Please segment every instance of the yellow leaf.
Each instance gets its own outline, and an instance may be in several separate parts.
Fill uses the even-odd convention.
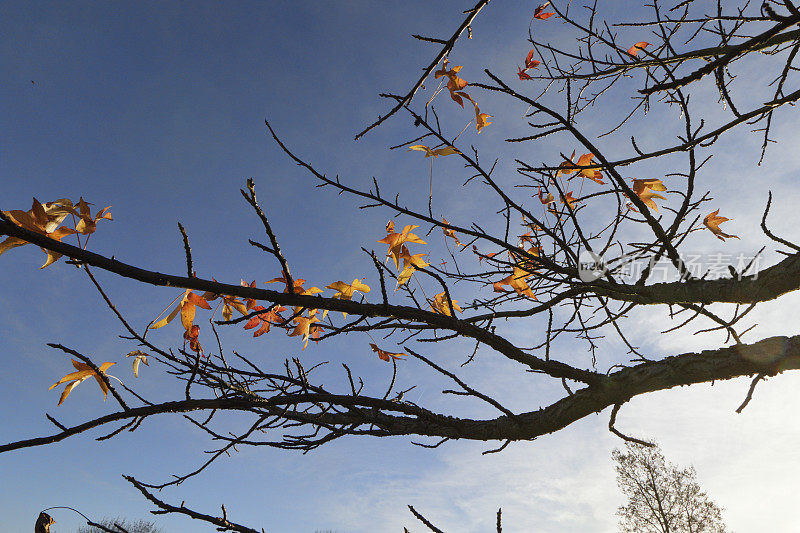
[[[399,260],[405,243],[428,244],[417,236],[410,231],[420,226],[414,225],[406,225],[402,233],[398,233],[394,232],[394,225],[391,226],[391,232],[389,232],[389,226],[387,223],[387,237],[376,242],[384,243],[388,245],[387,257],[392,257],[396,266],[399,270]]]
[[[338,291],[331,297],[346,300],[351,300],[355,291],[359,291],[363,293],[367,293],[370,291],[370,287],[363,283],[358,279],[354,279],[352,284],[347,284],[342,281],[338,281],[331,284],[326,287]],[[346,317],[347,313],[342,314]],[[323,316],[324,319],[326,313]]]
[[[427,146],[423,145],[414,145],[409,147],[409,151],[415,150],[425,152],[425,157],[435,157],[451,155],[460,153],[457,149],[452,146],[448,146],[443,148],[436,149],[432,149]]]
[[[77,371],[66,375],[48,389],[51,390],[62,383],[73,382],[68,384],[62,394],[58,405],[61,405],[75,387],[82,382],[90,377],[94,377],[107,399],[108,388],[105,382],[100,375],[95,372],[89,365],[72,359],[72,364]],[[99,368],[100,374],[107,375],[105,371],[116,363],[111,362],[104,362]]]
[[[446,298],[444,291],[440,293],[435,295],[433,300],[428,299],[428,301],[434,311],[448,316],[452,316],[451,311]],[[462,310],[457,304],[458,300],[453,299],[452,302],[454,311],[462,312]]]

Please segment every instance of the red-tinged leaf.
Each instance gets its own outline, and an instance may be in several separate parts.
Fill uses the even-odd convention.
[[[244,329],[248,330],[258,327],[252,336],[257,337],[269,332],[271,325],[281,325],[284,321],[283,317],[278,314],[287,309],[282,306],[273,307],[270,311],[267,312],[265,307],[259,305],[254,307],[252,311],[262,311],[262,312],[250,318],[248,322],[245,324]]]
[[[546,2],[546,3],[538,6],[535,10],[533,17],[537,19],[545,20],[556,14],[554,13],[544,13],[543,11],[549,6],[550,2]]]
[[[463,100],[457,92],[463,90],[469,83],[456,75],[462,68],[462,66],[456,66],[449,70],[447,70],[448,62],[446,58],[442,68],[434,73],[436,79],[443,76],[448,78],[447,88],[450,93],[451,98],[463,108]]]
[[[529,75],[520,67],[518,67],[518,76],[520,80],[533,80],[533,78]]]
[[[404,353],[398,353],[390,352],[380,349],[375,343],[370,343],[371,350],[377,353],[379,358],[384,361],[390,362],[394,359],[396,360],[408,355]]]
[[[574,210],[575,209],[575,205],[574,204],[578,201],[577,199],[573,197],[573,193],[574,192],[570,191],[559,201],[563,204],[567,204],[568,205],[570,209]]]
[[[198,340],[200,329],[199,325],[193,325],[185,331],[183,335],[184,340],[189,342],[190,349],[198,354],[203,351],[202,347]]]
[[[207,301],[201,296],[197,294],[190,291],[186,297],[187,301],[204,309],[210,310],[212,308]]]
[[[648,46],[650,46],[650,43],[644,42],[637,42],[630,48],[627,51],[628,54],[636,58],[639,50],[643,50]]]
[[[533,55],[535,51],[533,48],[528,54],[525,60],[525,69],[537,68],[538,66],[541,62],[533,59]]]

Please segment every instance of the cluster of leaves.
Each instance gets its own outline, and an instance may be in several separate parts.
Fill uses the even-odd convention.
[[[472,249],[480,263],[494,266],[502,277],[489,279],[494,293],[513,294],[512,298],[537,300],[537,287],[546,280],[537,273],[542,264],[558,265],[557,260],[544,254],[542,234],[554,235],[562,219],[572,217],[596,192],[583,196],[584,185],[588,180],[601,187],[608,186],[605,163],[595,161],[595,154],[589,152],[578,155],[574,149],[569,157],[562,154],[560,163],[544,169],[549,170],[548,179],[539,182],[537,196],[544,212],[544,226],[523,220],[524,233],[518,236],[518,247],[491,253],[481,253],[473,243]],[[151,330],[164,327],[180,315],[184,344],[199,357],[204,352],[199,340],[200,326],[194,322],[197,308],[212,310],[212,302],[217,302],[210,319],[220,308],[225,323],[244,322],[243,328],[257,337],[269,332],[273,326],[285,330],[288,336],[300,337],[304,351],[310,339],[319,342],[322,329],[335,327],[326,309],[319,317],[318,309],[295,306],[290,316],[283,315],[288,309],[278,304],[261,305],[256,300],[211,292],[197,293],[189,288],[175,298],[150,325]],[[2,218],[28,230],[58,241],[73,234],[83,248],[100,220],[112,220],[109,206],[92,214],[89,203],[81,198],[77,203],[64,198],[42,204],[34,198],[31,210],[2,211]],[[403,288],[416,273],[431,266],[425,253],[411,253],[410,245],[426,245],[425,241],[412,232],[419,225],[407,225],[397,233],[394,221],[390,220],[386,226],[386,236],[377,242],[387,245],[386,259],[392,261],[396,270],[396,290]],[[633,185],[623,185],[612,179],[610,185],[627,197],[627,211],[660,210],[656,200],[667,201],[661,193],[669,190],[660,178],[630,178]],[[465,99],[474,105],[476,130],[479,134],[492,116],[481,112],[477,101],[465,91],[469,83],[459,76],[463,66],[450,66],[446,56],[440,69],[434,72],[435,79],[444,78],[451,99],[463,108]],[[115,363],[105,362],[98,367],[73,360],[76,371],[66,375],[50,388],[67,383],[59,402],[59,406],[77,385],[90,377],[95,379],[106,397],[109,389],[107,370]],[[315,286],[304,288],[306,280],[290,277],[286,268],[281,275],[265,283],[284,283],[284,293],[299,295],[320,295],[326,291]],[[425,300],[433,312],[448,316],[464,311],[446,289]],[[334,292],[333,299],[351,300],[356,293],[367,294],[371,288],[356,277],[350,284],[340,280],[325,286]],[[428,159],[454,155],[466,156],[452,145],[443,142],[437,149],[418,143],[408,149],[423,152]],[[718,239],[739,238],[720,229],[720,224],[731,219],[719,215],[719,208],[705,216],[703,223]],[[528,71],[539,68],[542,62],[533,58],[537,49],[530,49],[518,71],[519,80],[534,80]],[[450,238],[456,247],[465,248],[452,225],[443,216],[441,227],[446,241]],[[385,350],[370,342],[371,349],[384,361],[393,361],[407,354]],[[126,355],[133,358],[133,372],[137,378],[141,362],[147,365],[147,353],[137,350]],[[0,245],[0,254],[29,242],[16,237],[7,237]],[[625,51],[635,62],[650,44],[641,40]],[[548,2],[536,7],[533,20],[545,21],[557,14],[546,11]],[[42,248],[48,256],[42,269],[58,260],[61,254]],[[242,282],[241,286],[255,288],[256,281]],[[548,222],[548,215],[555,216],[555,222]],[[67,220],[72,220],[72,226],[62,225]],[[241,316],[234,320],[234,311]]]
[[[455,66],[448,70],[448,59],[445,58],[442,68],[434,73],[436,79],[445,76],[448,80],[446,87],[450,94],[452,100],[459,104],[463,109],[464,105],[463,99],[467,99],[473,104],[476,118],[476,124],[477,132],[481,133],[482,129],[493,123],[486,120],[493,116],[482,112],[477,103],[464,89],[469,83],[457,75],[464,66]]]
[[[65,198],[42,204],[34,197],[32,207],[27,211],[18,210],[2,211],[3,218],[23,228],[58,241],[70,235],[76,235],[80,246],[80,235],[86,236],[83,246],[88,242],[88,237],[95,232],[97,222],[102,219],[113,220],[109,210],[111,206],[102,209],[91,216],[90,204],[81,197],[77,203]],[[29,244],[25,240],[9,236],[0,245],[0,255],[13,248]],[[46,262],[39,268],[44,268],[54,263],[60,258],[61,254],[42,248],[47,255]],[[62,226],[63,221],[70,215],[74,227]]]

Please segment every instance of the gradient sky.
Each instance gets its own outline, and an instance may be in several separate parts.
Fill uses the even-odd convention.
[[[412,207],[426,205],[430,167],[420,154],[386,150],[416,135],[407,117],[399,115],[357,143],[352,136],[390,106],[377,93],[405,91],[438,50],[409,38],[410,33],[449,37],[467,6],[452,2],[276,2],[160,3],[4,2],[0,5],[0,208],[28,210],[33,196],[42,201],[83,196],[98,207],[112,205],[113,222],[102,224],[88,248],[149,269],[182,275],[185,266],[177,221],[187,226],[198,275],[228,282],[276,277],[280,266],[246,244],[264,233],[237,191],[251,176],[295,274],[319,286],[360,277],[377,282],[361,246],[377,249],[389,211],[357,209],[358,201],[323,188],[285,156],[264,131],[267,117],[287,145],[322,171],[365,189],[375,175],[385,191],[398,191]],[[341,439],[306,455],[279,450],[245,449],[159,496],[213,514],[224,503],[232,520],[273,532],[331,529],[341,532],[423,531],[405,507],[411,504],[446,531],[490,531],[497,508],[503,507],[504,531],[613,531],[621,502],[609,452],[623,443],[607,431],[608,411],[554,434],[483,457],[493,443],[453,442],[432,451],[410,445],[409,439]],[[701,482],[735,531],[792,531],[799,465],[798,375],[784,375],[762,382],[751,405],[739,416],[733,412],[747,393],[748,379],[676,389],[634,399],[620,413],[618,426],[627,433],[658,440],[670,461],[695,465]],[[46,388],[71,369],[68,356],[45,345],[56,341],[101,361],[119,362],[111,372],[153,401],[181,394],[158,366],[144,367],[137,381],[123,355],[136,347],[118,337],[124,331],[81,272],[62,262],[39,272],[44,254],[28,245],[0,257],[0,358],[0,434],[5,442],[52,433],[45,411],[68,425],[109,411],[92,383],[85,382],[58,408],[58,392]],[[212,445],[186,421],[163,417],[147,419],[138,430],[98,444],[96,431],[53,445],[0,455],[0,513],[5,531],[27,531],[42,508],[72,506],[90,517],[148,518],[151,506],[119,476],[126,473],[153,483],[196,468]],[[761,167],[756,167],[760,138],[745,134],[723,138],[698,187],[713,191],[714,207],[736,220],[725,227],[742,238],[722,244],[707,231],[693,235],[685,249],[699,253],[751,253],[768,244],[763,267],[779,259],[758,228],[768,188],[778,193],[770,220],[776,233],[792,238],[797,226],[796,154],[784,148],[798,143],[791,110],[775,124],[777,144]],[[473,27],[475,39],[459,44],[452,58],[467,80],[482,80],[485,65],[512,83],[524,57],[531,4],[492,2]],[[560,395],[560,389],[537,377],[519,377],[519,367],[487,351],[461,374],[480,390],[497,393],[513,409],[530,410]],[[436,161],[433,190],[435,213],[463,225],[474,219],[496,228],[495,207],[476,184],[464,189],[460,162]],[[480,149],[486,162],[498,157],[502,183],[516,183],[513,158],[502,139],[527,130],[521,107],[480,95],[483,110],[496,116],[480,137],[470,128],[461,140]],[[624,321],[635,342],[654,358],[722,346],[719,335],[658,334],[671,325],[664,310],[646,309]],[[300,355],[308,365],[330,359],[325,384],[343,384],[338,362],[349,362],[376,390],[388,383],[391,368],[368,352],[368,339],[348,338],[309,348]],[[175,290],[147,287],[99,272],[100,280],[131,323],[142,328],[177,294]],[[482,405],[438,395],[449,384],[427,374],[415,360],[399,363],[401,383],[418,385],[410,400],[477,416],[496,416]],[[272,334],[254,340],[238,329],[225,332],[225,348],[243,351],[267,366],[299,354],[298,341]],[[748,323],[760,323],[744,340],[796,333],[796,294],[762,305]],[[634,123],[639,140],[660,143],[676,112],[656,112]],[[521,156],[534,164],[576,147],[570,139],[555,138],[525,146]],[[595,135],[631,104],[613,100],[585,117],[582,125]],[[628,360],[623,344],[608,330],[598,353],[598,367]],[[442,364],[457,369],[472,347],[458,342],[431,350]],[[466,115],[442,94],[435,103],[445,125],[462,128]],[[560,344],[558,358],[587,367],[590,363],[583,344]],[[154,517],[166,532],[205,530],[185,517]],[[73,532],[81,522],[76,514],[57,509],[53,533]],[[535,28],[561,44],[572,38],[557,20]],[[617,2],[608,17],[646,15],[638,3]],[[174,324],[151,335],[163,344],[179,342],[181,328]],[[540,323],[508,333],[524,346]],[[444,252],[439,232],[431,235],[431,255]],[[646,168],[658,178],[669,172],[661,163]],[[716,95],[701,90],[697,100],[712,105]],[[247,421],[230,417],[234,429]],[[647,39],[631,32],[630,42]]]

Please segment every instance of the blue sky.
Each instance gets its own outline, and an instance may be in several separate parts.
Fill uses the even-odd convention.
[[[362,276],[377,281],[361,246],[378,249],[389,212],[357,209],[359,202],[323,188],[282,154],[264,130],[267,117],[290,148],[323,171],[363,188],[376,176],[384,191],[397,190],[412,207],[426,205],[430,167],[420,154],[386,149],[415,135],[406,117],[399,115],[356,144],[353,135],[389,107],[376,96],[383,91],[404,92],[438,50],[409,38],[410,33],[448,37],[465,7],[449,2],[351,2],[127,3],[3,3],[0,7],[0,175],[2,209],[28,209],[33,196],[42,201],[83,196],[98,207],[112,205],[113,222],[102,223],[89,248],[148,269],[180,274],[185,268],[177,221],[188,228],[198,275],[232,282],[277,277],[279,266],[246,243],[264,232],[237,192],[251,176],[295,274],[318,286]],[[502,505],[506,531],[612,531],[619,503],[609,451],[622,443],[606,431],[607,412],[534,442],[513,445],[502,454],[480,455],[489,445],[455,442],[433,451],[412,446],[408,439],[342,439],[304,456],[286,451],[246,449],[160,496],[210,513],[224,503],[232,520],[276,532],[332,529],[342,532],[421,530],[405,507],[410,503],[447,531],[487,531]],[[0,431],[4,442],[51,433],[45,411],[68,425],[109,410],[89,381],[76,389],[62,407],[50,385],[70,370],[69,357],[45,345],[57,341],[98,360],[118,362],[111,372],[152,400],[166,400],[178,390],[158,367],[143,368],[137,381],[123,355],[136,347],[118,337],[123,331],[80,271],[61,263],[39,271],[44,255],[30,245],[0,257],[0,351],[5,371],[0,374]],[[619,415],[626,432],[659,439],[669,460],[696,465],[703,486],[722,507],[733,530],[790,531],[793,483],[799,474],[796,375],[769,379],[742,415],[732,413],[748,389],[746,380],[683,388],[633,400]],[[147,420],[138,430],[98,444],[94,432],[53,445],[0,455],[0,514],[8,531],[27,530],[41,509],[61,505],[74,507],[91,517],[147,518],[151,507],[119,476],[126,473],[154,483],[196,468],[212,445],[187,422],[162,417]],[[707,231],[692,237],[691,251],[753,252],[766,243],[757,228],[768,182],[778,194],[772,218],[776,232],[791,236],[797,218],[791,207],[800,199],[790,186],[799,166],[792,153],[776,148],[764,166],[755,168],[760,138],[739,135],[723,142],[700,187],[710,190],[742,241],[721,244]],[[481,79],[484,65],[516,83],[516,68],[525,56],[530,5],[492,3],[473,26],[475,38],[459,45],[452,57],[467,80]],[[516,409],[532,410],[560,391],[541,379],[519,377],[519,368],[489,352],[463,375],[482,390],[494,390]],[[495,207],[478,189],[464,189],[460,162],[436,161],[433,190],[436,214],[463,225],[474,218],[496,228]],[[465,142],[498,156],[503,183],[514,183],[512,155],[501,141],[510,133],[526,131],[522,108],[480,95],[482,108],[496,119],[480,136],[468,129]],[[719,336],[657,335],[666,323],[665,311],[647,309],[626,322],[635,340],[655,357],[721,346]],[[132,323],[143,328],[178,292],[147,287],[99,272],[100,280]],[[377,389],[392,377],[388,367],[367,350],[368,339],[347,338],[304,350],[303,361],[349,362]],[[480,416],[495,416],[483,406],[440,398],[441,383],[412,360],[400,363],[400,380],[418,386],[411,400]],[[225,344],[275,366],[300,352],[296,340],[270,335],[254,340],[239,329],[225,332]],[[764,305],[754,319],[761,325],[746,340],[797,332],[787,312],[799,302],[793,295]],[[575,146],[561,137],[525,147],[524,156],[534,164]],[[612,101],[583,124],[596,134],[629,103]],[[443,93],[435,103],[444,123],[460,129],[467,117]],[[600,365],[626,359],[621,343],[609,335],[599,351]],[[454,369],[471,349],[457,343],[434,353]],[[199,526],[184,518],[156,517],[166,532],[195,532]],[[58,510],[54,533],[76,530],[78,516]],[[659,142],[663,127],[639,121],[637,132],[644,141]],[[562,360],[589,364],[582,345],[563,345]],[[789,122],[778,121],[776,136],[786,147],[798,141]],[[152,335],[165,345],[180,340],[180,327],[174,324]],[[569,38],[555,20],[537,29],[559,43]],[[533,329],[508,331],[521,345],[533,338]],[[444,252],[440,235],[431,234],[431,251]],[[333,368],[323,375],[333,384],[343,376]],[[648,119],[668,121],[669,112]]]

